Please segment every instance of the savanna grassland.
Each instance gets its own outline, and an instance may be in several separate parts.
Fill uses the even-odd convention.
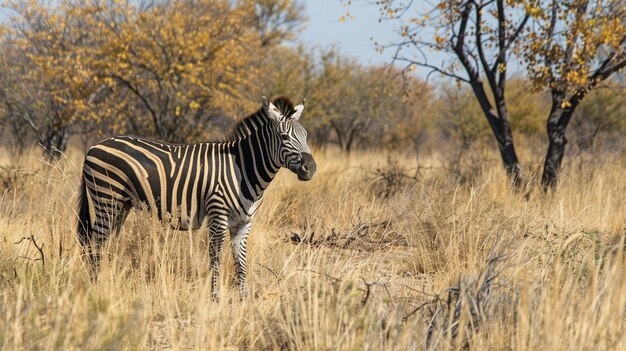
[[[348,156],[328,150],[314,152],[320,169],[312,182],[298,182],[294,175],[283,169],[272,184],[255,219],[249,243],[249,277],[251,296],[241,302],[233,281],[234,271],[230,252],[225,250],[225,271],[222,300],[211,302],[206,231],[178,232],[154,220],[146,213],[134,210],[119,236],[109,241],[99,280],[91,283],[76,237],[76,194],[83,153],[73,150],[58,162],[46,163],[33,154],[16,160],[5,150],[1,159],[3,188],[0,200],[0,348],[5,349],[106,350],[129,349],[317,349],[321,350],[494,349],[626,349],[626,256],[624,250],[626,231],[626,159],[621,155],[579,155],[568,159],[557,193],[545,196],[531,183],[527,192],[511,192],[496,156],[486,152],[485,163],[461,166],[462,179],[452,175],[436,153],[419,158],[380,152],[355,152]],[[539,165],[527,164],[525,169],[529,178]]]

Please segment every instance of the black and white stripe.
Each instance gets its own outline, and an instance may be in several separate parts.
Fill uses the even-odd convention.
[[[316,171],[316,165],[306,142],[307,133],[298,121],[305,104],[294,106],[287,98],[281,97],[270,103],[264,97],[262,108],[235,125],[229,141],[183,145],[168,144],[131,136],[118,136],[101,141],[88,150],[84,163],[80,194],[78,233],[80,241],[88,250],[92,269],[95,274],[99,260],[99,248],[111,232],[119,230],[130,208],[145,204],[151,212],[181,230],[210,228],[210,259],[212,270],[212,291],[215,298],[219,295],[219,280],[221,272],[221,253],[226,232],[229,231],[236,265],[236,275],[242,296],[246,295],[246,244],[252,218],[262,201],[263,193],[281,167],[287,168],[298,175],[299,180],[310,180]]]

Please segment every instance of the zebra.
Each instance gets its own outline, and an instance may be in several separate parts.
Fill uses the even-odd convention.
[[[229,231],[236,270],[235,275],[241,299],[247,295],[246,279],[247,267],[246,245],[253,217],[262,202],[264,192],[281,167],[287,168],[302,181],[310,181],[318,169],[307,143],[307,131],[298,121],[304,109],[304,101],[296,107],[287,97],[279,97],[270,102],[263,96],[261,108],[236,124],[225,141],[193,144],[170,144],[132,136],[115,136],[99,142],[90,148],[85,157],[81,180],[78,213],[78,238],[88,257],[92,276],[96,277],[99,267],[101,247],[111,232],[119,232],[130,209],[143,204],[162,221],[169,217],[172,226],[180,230],[195,230],[209,227],[210,238],[209,259],[212,273],[211,289],[212,298],[218,300],[220,292],[221,257],[226,231]]]

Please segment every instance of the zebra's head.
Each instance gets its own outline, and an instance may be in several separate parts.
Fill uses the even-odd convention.
[[[282,97],[277,98],[270,102],[263,96],[263,108],[275,127],[275,139],[278,143],[275,152],[277,152],[276,157],[281,166],[290,170],[297,175],[299,180],[306,181],[310,180],[316,172],[317,167],[307,143],[307,133],[303,126],[300,124],[299,119],[304,109],[304,103],[294,106],[289,99]]]

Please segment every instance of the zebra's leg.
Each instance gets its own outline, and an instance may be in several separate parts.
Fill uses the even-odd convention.
[[[239,287],[240,298],[244,299],[247,295],[246,275],[247,271],[247,250],[246,248],[247,240],[251,227],[251,221],[246,221],[233,225],[229,228],[232,247],[232,251],[236,268],[236,277]]]
[[[90,265],[90,271],[92,279],[96,280],[100,267],[102,247],[112,231],[118,233],[122,224],[125,219],[128,212],[127,210],[128,206],[123,201],[111,201],[100,199],[95,202],[95,212],[96,210],[95,222],[91,230],[89,241],[87,247]]]
[[[87,261],[89,273],[89,275],[92,281],[97,280],[98,270],[99,272],[100,256],[100,250],[103,242],[99,240],[100,234],[97,233],[95,229],[87,229],[86,236],[80,238],[80,242],[84,253],[87,257]]]
[[[97,278],[100,267],[101,257],[101,253],[102,247],[104,243],[110,232],[110,228],[105,224],[96,222],[94,226],[91,231],[89,241],[83,244],[87,252],[89,264],[89,271],[91,279],[95,281]]]
[[[121,205],[120,207],[118,204],[117,208],[121,208],[117,214],[116,218],[115,219],[113,227],[114,229],[115,235],[119,235],[121,228],[125,221],[130,211],[131,207],[131,206],[130,202],[123,202],[125,203],[120,203]]]
[[[210,266],[212,273],[212,281],[211,292],[212,300],[216,301],[219,300],[221,286],[220,281],[222,269],[221,260],[223,245],[227,228],[227,219],[219,217],[212,220],[209,225],[210,235],[210,246],[209,250],[210,262]]]

